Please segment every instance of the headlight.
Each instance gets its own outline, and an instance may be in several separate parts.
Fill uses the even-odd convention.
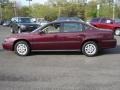
[[[27,27],[24,25],[20,25],[21,30],[22,29],[25,29]]]

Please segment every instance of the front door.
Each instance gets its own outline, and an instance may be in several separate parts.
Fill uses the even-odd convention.
[[[59,43],[58,45],[59,42],[57,36],[60,32],[61,23],[60,25],[60,23],[56,23],[54,24],[50,24],[43,28],[42,31],[43,33],[35,35],[35,37],[33,37],[33,40],[32,45],[35,45],[31,47],[34,47],[34,50],[54,50],[59,49],[59,45],[58,47]]]

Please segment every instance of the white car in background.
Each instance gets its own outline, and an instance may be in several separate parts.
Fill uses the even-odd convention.
[[[43,18],[33,18],[32,21],[40,25],[41,26],[45,25],[49,23],[49,21],[48,21]]]

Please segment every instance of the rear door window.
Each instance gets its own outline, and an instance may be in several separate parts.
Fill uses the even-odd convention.
[[[81,32],[83,28],[82,25],[83,24],[77,23],[64,23],[63,26],[63,32]]]

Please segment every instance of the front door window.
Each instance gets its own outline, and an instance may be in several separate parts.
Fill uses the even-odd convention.
[[[62,26],[58,23],[54,24],[50,24],[43,29],[43,30],[46,34],[55,33],[59,33],[60,31],[60,27]]]

